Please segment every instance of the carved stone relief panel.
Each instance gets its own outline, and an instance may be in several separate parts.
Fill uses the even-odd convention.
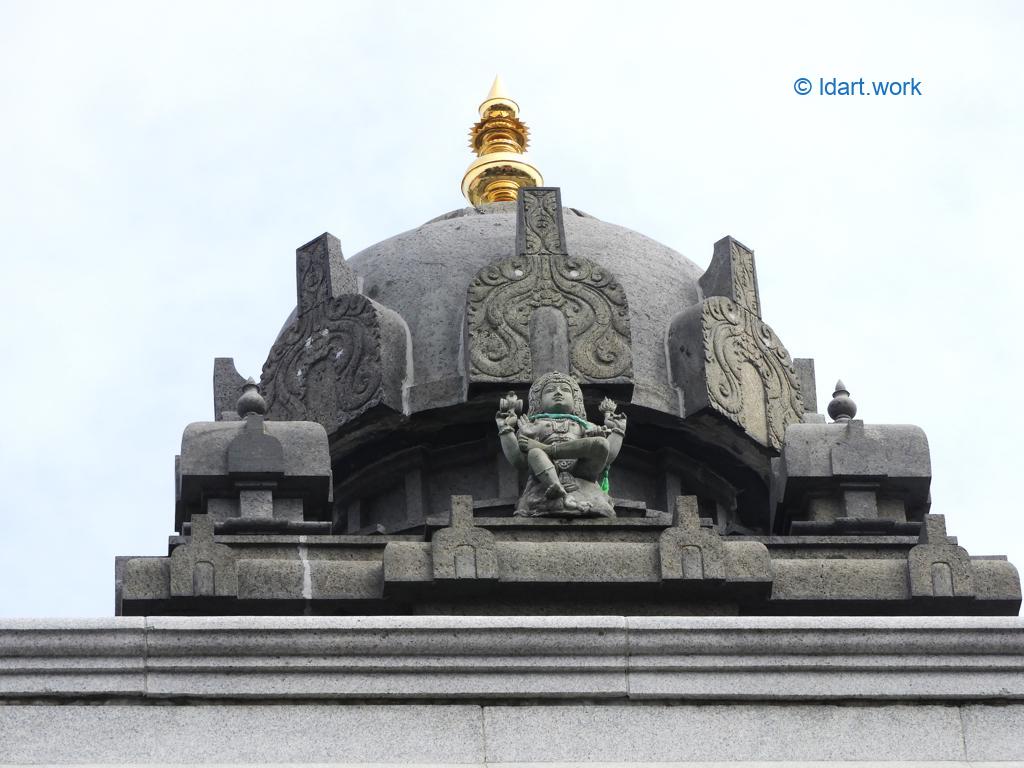
[[[280,420],[308,420],[320,422],[326,427],[337,426],[381,401],[381,342],[380,321],[377,310],[369,299],[360,295],[347,295],[326,301],[300,317],[271,350],[263,369],[261,387],[268,404],[268,416]]]
[[[758,316],[725,297],[717,296],[706,300],[699,306],[682,313],[674,319],[669,332],[669,349],[674,385],[682,391],[682,416],[687,417],[709,408],[742,429],[762,446],[778,451],[782,448],[786,427],[800,421],[804,409],[799,379],[791,357],[775,333]]]
[[[341,258],[340,247],[332,236],[325,235],[297,251],[297,307],[295,316],[269,353],[261,378],[261,388],[268,405],[267,417],[274,420],[306,420],[320,422],[330,432],[381,403],[401,413],[401,387],[407,373],[404,369],[406,337],[399,317],[392,311],[355,292],[355,278]]]
[[[629,309],[624,289],[612,274],[587,258],[566,255],[559,194],[556,189],[541,188],[520,190],[517,238],[520,254],[503,259],[479,271],[469,286],[467,298],[468,370],[470,382],[525,383],[548,371],[536,369],[532,349],[560,349],[567,345],[570,371],[581,382],[626,383],[632,381],[632,366]],[[564,316],[566,324],[531,321],[537,311],[550,315],[551,309]],[[566,333],[567,339],[531,339],[531,330]]]
[[[803,406],[799,383],[791,357],[770,327],[753,314],[744,310],[726,298],[714,298],[704,303],[704,346],[708,388],[712,406],[734,420],[745,429],[776,449],[781,449],[786,427],[801,420]]]

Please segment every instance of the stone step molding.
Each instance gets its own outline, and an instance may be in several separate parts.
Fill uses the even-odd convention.
[[[1024,761],[1024,623],[1020,618],[856,618],[472,617],[422,616],[418,617],[187,617],[4,621],[0,626],[0,760],[6,763],[91,764],[435,765],[519,766],[618,765],[844,765],[1007,765]]]
[[[972,618],[966,617],[877,618],[425,617],[181,617],[56,620],[8,620],[0,623],[0,698],[116,696],[132,699],[261,697],[353,699],[583,699],[781,700],[878,699],[993,700],[1024,699],[1024,621],[1014,617]]]

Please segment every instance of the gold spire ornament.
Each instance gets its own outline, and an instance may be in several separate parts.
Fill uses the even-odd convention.
[[[519,118],[519,105],[507,95],[499,75],[479,108],[480,120],[470,130],[470,146],[477,156],[466,172],[462,181],[462,193],[474,207],[489,203],[515,201],[521,187],[543,186],[543,179],[539,171],[523,158],[528,144],[529,129]]]

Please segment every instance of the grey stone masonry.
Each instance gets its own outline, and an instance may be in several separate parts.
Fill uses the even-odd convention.
[[[711,518],[701,517],[697,496],[677,496],[675,516],[645,509],[642,516],[572,520],[487,515],[492,501],[453,495],[447,516],[426,519],[422,532],[398,535],[332,535],[305,531],[322,523],[284,521],[286,528],[271,528],[279,501],[258,490],[242,490],[240,501],[248,516],[219,522],[209,513],[192,518],[204,524],[170,539],[171,557],[121,557],[116,561],[116,610],[119,615],[409,614],[602,615],[770,615],[778,613],[840,615],[1016,615],[1021,605],[1020,581],[1016,568],[1002,557],[970,555],[945,534],[942,517],[929,514],[926,528],[916,535],[722,536]],[[220,422],[213,427],[238,427],[241,422]],[[636,512],[619,499],[620,512]]]
[[[184,696],[203,698],[240,697],[360,699],[371,696],[392,699],[482,698],[491,700],[596,698],[619,700],[663,699],[737,701],[857,700],[1024,701],[1024,619],[1017,617],[913,617],[887,618],[817,617],[366,617],[164,617],[65,620],[6,620],[0,623],[0,699],[54,698],[115,694],[139,702]]]
[[[817,410],[816,380],[814,360],[810,358],[794,358],[793,362],[800,384],[803,405],[805,414],[816,414]]]
[[[757,761],[1024,761],[1024,621],[1018,618],[752,618],[533,617],[167,618],[0,622],[0,760],[18,763],[431,763],[435,764],[732,762]],[[201,729],[202,740],[182,737]]]
[[[250,414],[243,420],[193,423],[187,426],[182,437],[181,455],[176,463],[176,526],[180,532],[193,515],[208,514],[220,525],[234,518],[266,518],[284,523],[330,519],[330,503],[332,496],[332,476],[327,434],[320,424],[313,422],[277,422],[265,420],[263,416]]]
[[[885,532],[916,536],[920,523],[930,506],[931,465],[927,437],[919,427],[908,425],[866,424],[859,419],[826,424],[802,423],[789,426],[774,483],[774,493],[781,502],[783,519],[781,528],[792,533],[813,534]]]
[[[753,250],[729,236],[716,241],[707,270],[644,236],[564,207],[556,187],[528,187],[511,200],[452,212],[345,259],[338,239],[326,232],[295,251],[296,304],[269,352],[259,383],[241,377],[229,358],[217,358],[214,376],[215,421],[190,424],[178,458],[175,532],[164,556],[119,557],[115,562],[115,613],[128,616],[477,616],[776,616],[1015,615],[1022,605],[1019,573],[1004,557],[964,550],[931,512],[929,444],[917,426],[864,424],[841,380],[819,414],[813,360],[792,357],[765,320]]]

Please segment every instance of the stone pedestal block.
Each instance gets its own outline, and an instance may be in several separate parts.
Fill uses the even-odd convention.
[[[328,440],[324,429],[319,423],[266,421],[262,415],[250,414],[244,420],[192,423],[183,433],[181,453],[176,462],[176,526],[180,532],[193,515],[208,514],[218,524],[237,518],[256,518],[291,522],[331,520],[332,476]]]
[[[776,528],[802,534],[877,533],[916,535],[919,522],[929,510],[931,470],[927,438],[920,428],[907,425],[878,425],[852,420],[827,424],[793,424],[786,430],[784,450],[776,467],[773,492],[783,511]]]

